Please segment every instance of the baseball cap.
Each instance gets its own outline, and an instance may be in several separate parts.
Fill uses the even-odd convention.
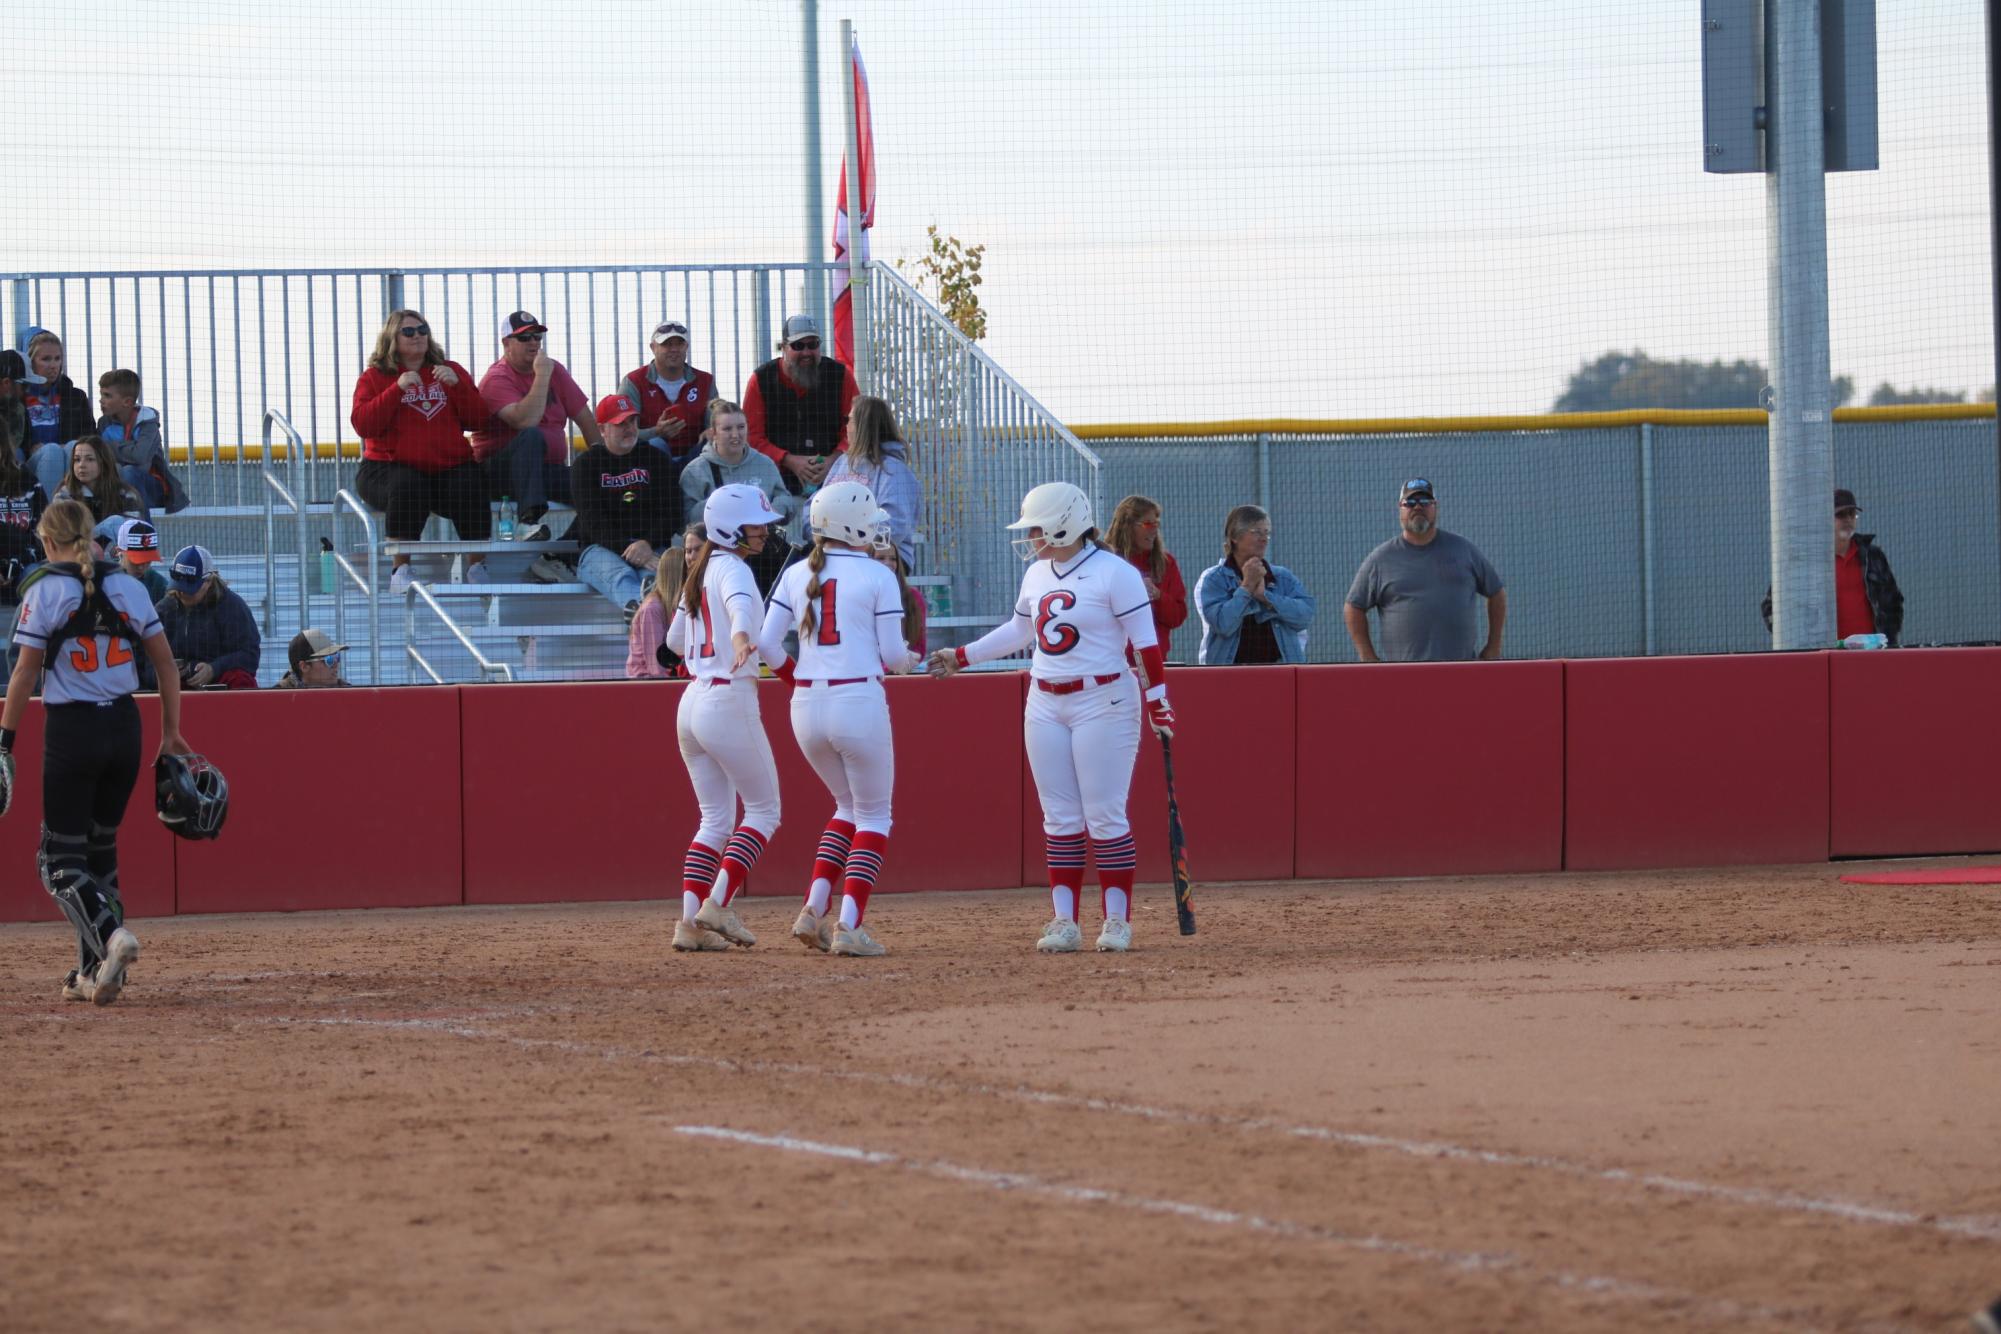
[[[1400,500],[1419,495],[1436,500],[1435,489],[1430,481],[1420,476],[1403,482],[1400,492]]]
[[[149,564],[157,562],[160,558],[158,533],[154,526],[143,520],[129,519],[123,521],[117,529],[115,543],[117,548],[135,564]]]
[[[182,592],[192,594],[198,591],[204,582],[214,571],[214,559],[206,549],[198,545],[191,545],[181,549],[176,555],[170,569],[171,582]]]
[[[129,517],[119,513],[98,522],[92,530],[92,540],[99,547],[108,552],[116,546],[119,531]]]
[[[345,650],[347,645],[334,643],[324,631],[316,628],[307,628],[292,638],[288,650],[288,655],[291,667],[295,672],[305,661],[327,657]]]
[[[672,338],[678,337],[686,341],[692,341],[687,324],[677,320],[668,320],[655,327],[650,338],[650,345],[657,346]]]
[[[596,421],[601,425],[607,425],[632,419],[639,415],[638,410],[626,399],[620,395],[615,394],[606,396],[597,403],[595,411]]]
[[[1837,514],[1845,510],[1853,510],[1859,513],[1860,508],[1852,491],[1845,488],[1837,488],[1834,494],[1834,507]]]
[[[788,316],[784,323],[782,341],[787,344],[806,337],[820,337],[820,330],[815,319],[811,315],[802,313]]]
[[[546,326],[534,315],[524,310],[516,310],[503,317],[500,323],[500,337],[503,339],[526,332],[537,331],[546,332]]]

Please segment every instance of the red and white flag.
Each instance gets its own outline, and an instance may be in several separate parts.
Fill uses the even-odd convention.
[[[833,315],[834,352],[838,359],[852,368],[854,360],[853,312],[847,261],[850,232],[849,203],[849,163],[844,153],[833,238],[834,261],[844,266],[837,271]],[[873,224],[875,205],[875,181],[872,124],[865,70],[856,43],[850,53],[860,159],[859,174],[860,213],[858,251],[862,263],[869,259],[869,232]]]

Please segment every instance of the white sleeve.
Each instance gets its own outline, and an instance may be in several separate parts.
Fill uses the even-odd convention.
[[[1033,621],[1025,612],[1018,609],[1011,618],[962,650],[969,665],[1005,657],[1028,647],[1034,638]]]
[[[1157,629],[1153,617],[1151,601],[1147,595],[1144,583],[1137,569],[1122,560],[1120,570],[1109,584],[1113,611],[1134,649],[1154,648],[1158,643]]]
[[[783,644],[784,638],[797,622],[796,603],[800,596],[798,572],[807,568],[802,562],[787,568],[774,588],[764,614],[761,630],[757,637],[757,649],[763,661],[775,668],[786,660]]]
[[[722,581],[722,608],[711,608],[728,622],[730,639],[737,633],[747,634],[754,643],[759,639],[764,624],[763,603],[757,591],[754,578],[747,567],[739,562],[727,568]]]
[[[916,664],[918,657],[909,647],[903,636],[903,609],[899,587],[894,576],[886,567],[877,565],[889,577],[878,579],[878,596],[875,617],[878,647],[883,667],[893,673],[906,673]]]
[[[693,658],[693,645],[688,642],[692,626],[684,606],[677,601],[673,615],[664,638],[664,643],[686,661]]]

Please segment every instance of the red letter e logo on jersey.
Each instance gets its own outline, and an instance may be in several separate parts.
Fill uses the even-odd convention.
[[[1038,646],[1045,654],[1062,655],[1074,648],[1082,636],[1075,626],[1061,623],[1055,625],[1053,634],[1049,633],[1051,624],[1060,613],[1074,606],[1076,602],[1076,595],[1066,590],[1056,590],[1044,595],[1038,603],[1035,628]]]

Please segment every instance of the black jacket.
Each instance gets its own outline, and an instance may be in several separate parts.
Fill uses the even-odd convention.
[[[665,452],[644,444],[619,457],[601,444],[592,446],[571,462],[572,499],[577,512],[574,536],[581,546],[596,545],[621,554],[634,540],[644,540],[657,550],[664,550],[679,539],[684,499],[679,483],[679,467]]]
[[[1878,632],[1885,635],[1890,646],[1899,645],[1904,609],[1904,600],[1885,554],[1875,543],[1875,534],[1857,533],[1852,540],[1860,552],[1866,594]],[[1772,598],[1769,587],[1760,608],[1768,631],[1772,628]]]

